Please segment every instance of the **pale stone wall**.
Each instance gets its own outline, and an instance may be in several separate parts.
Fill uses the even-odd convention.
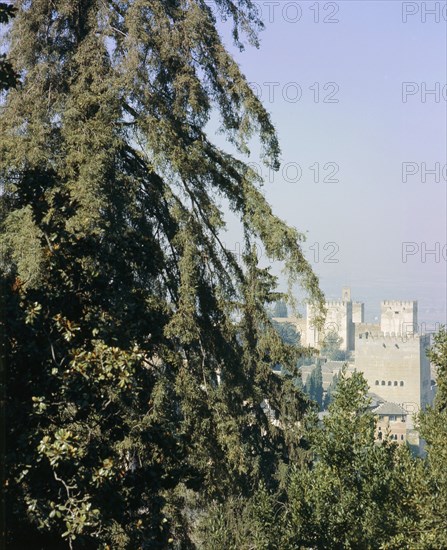
[[[390,420],[390,416],[379,416],[376,427],[376,440],[384,440],[388,437],[390,439],[395,441],[399,444],[404,444],[407,440],[407,416],[399,416],[394,420]]]
[[[319,349],[326,334],[333,331],[337,333],[340,338],[342,338],[342,342],[340,349],[345,351],[354,349],[354,327],[352,321],[352,301],[331,301],[325,303],[327,313],[323,331],[320,335],[319,332],[312,324],[313,312],[312,306],[307,307],[307,341],[310,346],[315,347]]]
[[[343,339],[342,350],[350,350],[353,363],[348,365],[353,369],[363,372],[371,391],[386,401],[400,404],[408,413],[406,430],[409,434],[415,425],[413,415],[433,402],[433,391],[431,387],[431,379],[430,364],[426,356],[426,349],[430,344],[430,335],[418,335],[417,314],[417,301],[381,301],[381,317],[380,324],[364,323],[364,304],[360,302],[351,302],[350,288],[344,287],[342,295],[346,300],[329,302],[325,304],[327,315],[323,331],[320,335],[312,323],[312,308],[308,306],[305,330],[307,345],[319,349],[325,334],[333,330]]]
[[[306,337],[307,345],[314,348],[319,349],[319,336],[318,331],[313,322],[315,313],[314,312],[314,308],[308,304],[307,306],[306,319]]]
[[[302,318],[295,318],[295,324],[297,331],[300,335],[300,340],[301,346],[306,347],[308,346],[307,341],[307,330],[306,332],[307,324],[306,319]]]
[[[430,343],[429,336],[420,336],[394,337],[387,335],[373,337],[362,334],[356,339],[355,368],[363,373],[370,387],[370,390],[387,401],[400,404],[411,414],[417,412],[432,402],[432,393],[430,385],[430,364],[426,356],[426,349]]]
[[[327,302],[327,315],[325,325],[325,332],[335,331],[343,340],[339,349],[346,350],[351,349],[351,334],[350,336],[352,321],[352,302],[334,301],[336,302]]]
[[[296,331],[300,336],[300,343],[302,347],[307,347],[307,320],[303,318],[299,318],[294,316],[288,317],[274,317],[273,320],[279,323],[287,323],[293,325]]]
[[[343,287],[342,290],[342,301],[349,302],[351,301],[351,291],[350,287]]]
[[[352,322],[356,324],[360,323],[364,323],[364,303],[360,302],[353,302],[352,307]]]
[[[417,301],[381,301],[381,330],[384,334],[399,335],[413,334],[417,332]]]
[[[361,334],[365,334],[367,333],[374,337],[380,336],[381,332],[380,324],[366,323],[355,323],[354,328],[355,338],[356,342]]]

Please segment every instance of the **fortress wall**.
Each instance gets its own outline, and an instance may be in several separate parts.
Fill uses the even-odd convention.
[[[307,320],[304,318],[300,318],[293,316],[289,317],[277,317],[279,318],[274,317],[273,320],[279,323],[289,324],[293,326],[296,331],[300,336],[300,342],[302,346],[307,347]]]
[[[352,322],[356,324],[359,323],[364,323],[364,303],[360,302],[353,302],[352,307]]]
[[[426,348],[429,344],[429,338],[416,336],[412,337],[393,337],[385,335],[374,337],[359,337],[356,341],[356,347],[355,366],[357,370],[363,372],[371,391],[388,401],[403,404],[414,404],[415,412],[431,402],[430,379],[430,367],[429,362],[425,355]],[[407,408],[408,412],[412,412]]]
[[[312,308],[308,305],[307,314],[307,340],[308,344],[314,347],[319,348],[326,334],[330,332],[336,332],[339,337],[343,340],[340,349],[344,350],[353,349],[354,343],[354,332],[352,320],[352,302],[340,301],[330,301],[325,304],[327,312],[323,333],[319,334],[317,330],[312,323]]]
[[[381,301],[381,331],[384,333],[393,334],[413,334],[417,332],[417,301]]]
[[[367,333],[375,337],[380,336],[381,332],[380,324],[366,323],[355,323],[354,327],[355,337],[356,341],[361,334]]]

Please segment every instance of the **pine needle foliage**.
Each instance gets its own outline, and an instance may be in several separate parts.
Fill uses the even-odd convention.
[[[428,356],[436,369],[437,391],[433,406],[419,414],[419,425],[421,436],[426,441],[426,458],[423,465],[418,465],[421,473],[411,488],[412,505],[418,516],[417,529],[412,526],[409,530],[409,538],[412,548],[420,550],[428,548],[442,548],[447,546],[447,517],[445,511],[447,507],[447,473],[446,469],[447,459],[447,332],[444,326],[439,331],[434,337],[434,342],[428,352]]]
[[[223,43],[215,25],[219,10],[233,21],[233,38],[241,48],[245,39],[256,46],[261,23],[251,0],[218,0],[212,7],[204,0],[16,0],[8,57],[20,77],[17,87],[8,91],[0,107],[0,160],[4,333],[6,438],[6,538],[10,548],[150,548],[191,546],[190,527],[195,508],[236,495],[250,495],[259,482],[274,488],[276,471],[299,448],[298,422],[306,401],[294,384],[273,374],[271,366],[281,364],[293,372],[297,351],[282,343],[270,322],[265,307],[283,297],[275,291],[276,278],[258,265],[254,244],[259,238],[270,258],[283,262],[290,284],[301,283],[315,307],[324,303],[316,278],[301,251],[302,235],[275,216],[261,191],[259,178],[244,162],[212,144],[204,129],[213,111],[220,116],[221,130],[241,154],[248,155],[251,138],[259,137],[265,164],[278,169],[280,148],[271,120]],[[226,201],[241,222],[246,243],[242,265],[223,245],[219,237],[226,224],[219,201]],[[266,397],[279,422],[271,423],[262,408]]]
[[[0,54],[0,92],[1,92],[17,85],[18,76],[9,60],[5,54]],[[0,2],[0,25],[8,24],[11,18],[14,16],[15,10],[14,6],[10,3]]]

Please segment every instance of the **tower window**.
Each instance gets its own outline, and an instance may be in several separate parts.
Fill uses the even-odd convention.
[[[386,383],[383,379],[381,383],[382,386],[386,385]]]
[[[390,381],[388,381],[388,386],[391,386],[392,384],[392,382]]]
[[[398,381],[394,381],[394,386],[398,386]]]
[[[404,382],[402,381],[400,381],[400,386],[404,386]]]
[[[379,380],[376,380],[375,383],[375,385],[379,385]]]

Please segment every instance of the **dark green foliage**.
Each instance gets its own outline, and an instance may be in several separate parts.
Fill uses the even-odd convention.
[[[419,479],[414,460],[406,448],[400,448],[394,443],[377,445],[374,436],[375,419],[368,410],[367,385],[361,374],[356,373],[350,378],[342,375],[328,416],[320,424],[315,414],[310,412],[305,416],[305,429],[303,433],[303,450],[299,458],[289,468],[289,475],[277,493],[263,490],[244,502],[228,502],[212,510],[204,523],[207,537],[202,540],[212,541],[205,548],[258,548],[287,550],[316,549],[323,550],[335,548],[350,549],[409,548],[405,544],[393,546],[401,529],[406,529],[401,518],[406,518],[408,527],[417,516],[407,502],[410,481]]]
[[[247,165],[213,145],[204,130],[213,109],[220,117],[222,131],[241,153],[247,153],[251,137],[259,136],[266,165],[278,168],[279,148],[271,120],[217,34],[215,8],[233,19],[233,36],[240,47],[245,36],[254,44],[259,23],[253,2],[220,0],[212,8],[203,0],[17,0],[7,56],[22,80],[2,96],[0,156],[1,210],[2,343],[6,446],[4,487],[7,549],[77,548],[82,549],[187,548],[209,544],[214,548],[350,548],[405,547],[406,532],[413,548],[444,548],[446,495],[445,332],[439,335],[432,357],[439,365],[439,393],[435,407],[421,417],[421,429],[427,441],[428,462],[419,461],[392,445],[374,445],[374,418],[367,412],[366,384],[359,374],[341,381],[322,427],[307,409],[307,400],[295,381],[299,347],[285,345],[270,321],[266,308],[277,302],[276,278],[258,265],[255,245],[260,239],[269,257],[283,263],[291,284],[302,283],[314,305],[323,307],[323,296],[300,247],[304,236],[275,217],[259,189],[260,180]],[[220,200],[226,201],[239,218],[245,241],[242,267],[218,238],[225,226]],[[275,364],[284,367],[281,377],[271,370]]]
[[[361,374],[354,373],[349,379],[345,374],[340,378],[334,401],[320,428],[315,422],[309,424],[309,436],[314,457],[312,469],[300,468],[292,472],[288,492],[289,504],[284,533],[287,538],[283,548],[378,548],[395,527],[388,517],[387,507],[393,504],[392,483],[396,446],[376,445],[374,438],[374,417],[368,412],[367,385]]]
[[[5,55],[0,55],[0,90],[4,90],[8,89],[17,85],[17,75],[14,70],[11,64],[7,59]]]
[[[346,353],[342,350],[340,350],[341,344],[343,343],[343,339],[335,332],[330,332],[326,334],[321,347],[321,355],[326,357],[331,360],[342,361],[346,359]]]
[[[435,410],[438,412],[444,412],[447,408],[447,331],[445,327],[442,327],[434,337],[434,343],[427,353],[429,359],[436,369],[436,376],[437,392],[435,400]]]
[[[408,447],[386,442],[377,445],[374,439],[374,418],[368,410],[367,385],[361,374],[355,372],[350,379],[344,374],[339,378],[333,401],[321,425],[309,416],[307,424],[308,438],[313,456],[308,468],[298,467],[292,470],[286,491],[287,496],[282,519],[282,549],[306,548],[427,549],[447,548],[446,534],[447,482],[446,472],[447,456],[446,408],[447,334],[441,329],[428,356],[438,368],[437,377],[439,388],[434,407],[420,415],[421,434],[427,441],[427,457],[423,459],[412,456]]]
[[[275,303],[272,312],[273,317],[280,318],[287,318],[288,316],[288,311],[286,303],[280,300]]]
[[[18,79],[18,75],[14,70],[11,63],[3,53],[0,57],[0,92],[8,89],[17,85]],[[13,5],[0,2],[0,25],[9,23],[10,18],[14,17],[15,10]]]
[[[362,375],[355,372],[350,378],[342,371],[328,416],[319,422],[315,413],[309,411],[304,418],[302,435],[302,452],[295,462],[289,466],[287,480],[282,482],[278,491],[274,492],[261,488],[258,494],[248,499],[228,502],[213,509],[203,522],[209,543],[205,548],[277,548],[282,550],[325,549],[400,549],[436,550],[446,548],[446,440],[445,397],[447,364],[446,333],[442,330],[437,336],[429,355],[438,368],[439,392],[434,407],[420,417],[422,433],[427,439],[427,459],[414,457],[408,447],[384,440],[379,443],[374,440],[375,418],[369,410],[368,387]],[[249,528],[256,524],[256,531]],[[267,537],[270,531],[275,537]],[[218,534],[221,538],[212,538]]]
[[[314,367],[307,380],[305,385],[304,390],[307,394],[311,400],[315,401],[320,409],[322,409],[323,403],[323,393],[322,374],[321,365],[318,361],[318,364]]]
[[[299,335],[296,330],[295,326],[291,323],[287,323],[272,321],[272,324],[275,329],[284,343],[294,346],[299,345],[300,339]]]
[[[338,379],[338,374],[335,374],[328,388],[324,397],[323,406],[323,410],[327,410],[334,399],[336,390],[337,389]]]
[[[411,544],[414,549],[437,548],[447,548],[447,516],[445,512],[447,508],[447,331],[443,328],[434,336],[434,343],[428,354],[431,361],[437,369],[437,392],[434,405],[419,415],[420,432],[421,436],[426,442],[426,458],[422,472],[422,480],[417,487],[417,491],[413,493],[413,503],[420,515],[418,523],[419,530],[412,530]]]
[[[283,504],[278,499],[277,495],[269,491],[262,485],[249,500],[231,499],[219,505],[213,505],[199,527],[198,546],[206,550],[224,549],[233,550],[246,550],[255,549],[270,550],[281,549],[281,525],[280,521]]]
[[[262,488],[255,497],[229,501],[222,505],[212,507],[209,515],[202,520],[205,548],[279,548],[283,550],[342,548],[347,549],[406,549],[435,550],[445,548],[446,521],[445,516],[446,461],[445,404],[447,341],[445,332],[441,330],[429,355],[438,367],[440,389],[434,408],[421,415],[421,427],[427,440],[427,460],[412,456],[408,447],[384,440],[378,443],[374,437],[375,419],[369,410],[368,387],[362,375],[356,372],[349,378],[342,372],[328,415],[320,423],[315,413],[308,412],[304,418],[301,445],[302,452],[288,468],[288,476],[281,475],[280,490],[273,492]],[[256,539],[254,533],[252,525],[256,525]],[[260,523],[253,518],[264,518]]]
[[[0,181],[2,185],[2,287],[4,291],[3,353],[6,359],[6,455],[7,541],[10,548],[160,548],[172,543],[189,547],[194,513],[211,501],[250,495],[261,481],[270,489],[277,484],[277,471],[297,454],[300,443],[298,424],[307,402],[290,377],[274,375],[272,365],[281,364],[293,371],[298,351],[285,345],[270,323],[264,305],[277,302],[276,280],[267,269],[259,269],[254,249],[259,238],[270,258],[283,262],[291,284],[301,283],[315,305],[323,306],[323,298],[314,275],[300,248],[304,236],[275,217],[260,191],[258,177],[248,166],[213,145],[204,130],[213,108],[220,117],[222,131],[241,153],[248,153],[249,140],[255,135],[260,138],[265,164],[278,169],[279,148],[271,120],[217,34],[213,10],[203,0],[17,0],[8,56],[21,77],[20,85],[6,93],[0,124]],[[234,19],[234,37],[240,46],[244,32],[254,44],[259,23],[252,2],[221,0],[214,5]],[[218,203],[223,199],[239,217],[246,242],[242,268],[218,239],[225,223]],[[266,397],[278,423],[270,423],[262,407]]]

